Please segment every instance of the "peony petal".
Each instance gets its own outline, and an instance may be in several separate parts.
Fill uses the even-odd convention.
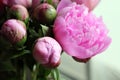
[[[71,39],[73,38],[70,38],[70,36],[68,32],[67,33],[65,26],[66,28],[66,24],[65,21],[62,17],[58,17],[55,22],[54,27],[55,27],[54,30],[55,35],[56,33],[55,37],[59,43],[61,43],[62,46],[64,51],[68,53],[69,55],[73,56],[77,56],[79,58],[87,58],[91,56],[92,55],[94,54],[90,51],[88,49],[87,51],[84,47],[80,46],[79,46],[75,43],[76,42]],[[61,26],[65,28],[63,28],[61,30]]]
[[[103,41],[99,46],[99,48],[96,53],[100,53],[106,50],[112,41],[113,40],[109,37],[106,37]]]
[[[97,6],[100,1],[101,0],[72,0],[70,1],[76,2],[76,3],[81,5],[82,4],[83,4],[89,8],[89,11],[91,11]]]
[[[89,9],[89,11],[91,11],[97,6],[100,1],[101,0],[81,0],[83,1],[83,5],[84,3]]]
[[[72,3],[72,1],[70,0],[61,0],[58,6],[57,7],[57,12],[59,13],[61,9],[64,9],[62,8],[66,7]]]

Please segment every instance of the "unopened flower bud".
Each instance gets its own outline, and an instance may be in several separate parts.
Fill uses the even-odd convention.
[[[17,4],[22,5],[27,8],[31,7],[32,3],[32,0],[3,0],[3,3],[8,6],[10,7]]]
[[[20,5],[13,5],[10,9],[10,15],[9,13],[10,17],[11,17],[24,21],[28,20],[29,16],[29,14],[27,10],[24,6]]]
[[[36,61],[37,61],[45,67],[49,68],[53,68],[57,67],[60,63],[60,59],[61,51],[62,51],[61,47],[56,40],[50,37],[42,37],[44,38],[39,38],[35,43],[33,51],[33,55]]]
[[[40,0],[32,0],[32,9],[36,8],[40,3]]]
[[[2,36],[7,40],[14,45],[18,45],[19,46],[24,44],[26,40],[26,33],[27,35],[26,31],[26,27],[24,23],[22,21],[14,19],[10,19],[8,20],[2,25],[1,32]]]
[[[37,7],[35,9],[33,14],[34,18],[40,22],[42,24],[52,24],[54,20],[56,17],[56,12],[55,8],[51,5],[47,3],[42,3],[44,4],[41,4]]]
[[[59,5],[60,0],[51,0],[51,2],[47,1],[49,0],[44,0],[44,2],[46,2],[52,5],[56,8],[57,8],[58,3]]]

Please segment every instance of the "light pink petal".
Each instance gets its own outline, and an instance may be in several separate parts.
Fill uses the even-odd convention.
[[[112,41],[113,40],[109,37],[106,37],[104,41],[100,44],[98,49],[96,53],[100,53],[106,50]]]
[[[64,51],[68,54],[72,56],[77,56],[79,58],[87,58],[91,56],[92,55],[93,55],[91,51],[88,49],[89,50],[85,50],[87,49],[81,46],[79,46],[75,43],[74,39],[73,41],[71,37],[70,39],[70,35],[66,30],[66,24],[64,18],[60,17],[56,19],[54,26],[55,26],[54,30],[55,34],[55,38],[57,39],[59,43],[61,43],[62,46]]]
[[[66,7],[72,3],[72,1],[70,0],[61,0],[59,3],[58,7],[57,5],[57,12],[59,13],[61,9],[64,9],[62,8]]]
[[[83,5],[84,3],[89,9],[89,11],[91,11],[97,6],[100,1],[101,0],[81,0],[83,1]]]

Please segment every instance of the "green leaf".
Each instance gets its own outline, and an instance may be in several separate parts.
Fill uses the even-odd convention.
[[[4,62],[0,62],[0,71],[15,71],[15,69],[10,61],[2,61]]]
[[[9,58],[12,59],[13,59],[24,55],[30,53],[30,51],[28,50],[24,50],[20,52],[19,53],[14,55]]]
[[[49,69],[45,69],[45,76],[48,76],[51,72],[53,70]]]
[[[8,49],[12,46],[10,42],[9,42],[0,35],[0,51],[2,51]]]
[[[48,34],[49,28],[49,27],[41,24],[42,30],[43,35],[46,36]]]
[[[47,0],[47,1],[50,5],[52,2],[52,0]]]
[[[34,29],[30,28],[29,29],[29,33],[30,33],[29,37],[31,38],[35,37],[39,37],[39,35]]]
[[[24,36],[21,40],[14,45],[14,46],[18,47],[22,47],[25,43],[27,39],[27,36]]]

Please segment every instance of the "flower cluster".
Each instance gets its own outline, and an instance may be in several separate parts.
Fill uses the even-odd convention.
[[[0,0],[0,54],[0,65],[2,65],[2,68],[0,70],[0,75],[3,75],[1,79],[5,80],[12,79],[16,80],[20,79],[21,80],[25,80],[29,77],[33,79],[30,80],[39,80],[37,79],[44,80],[51,80],[51,75],[54,80],[59,80],[58,70],[56,68],[60,65],[61,61],[61,56],[63,51],[67,54],[69,55],[75,60],[79,62],[86,62],[91,58],[96,55],[104,51],[109,46],[111,42],[111,38],[106,34],[108,34],[108,30],[106,26],[101,17],[96,17],[92,12],[97,5],[101,1],[97,0]],[[4,75],[5,75],[9,77],[10,78],[6,78]],[[56,73],[57,77],[53,77],[56,75],[53,73]],[[28,72],[29,70],[30,74],[28,76]],[[8,66],[6,67],[3,66]]]

